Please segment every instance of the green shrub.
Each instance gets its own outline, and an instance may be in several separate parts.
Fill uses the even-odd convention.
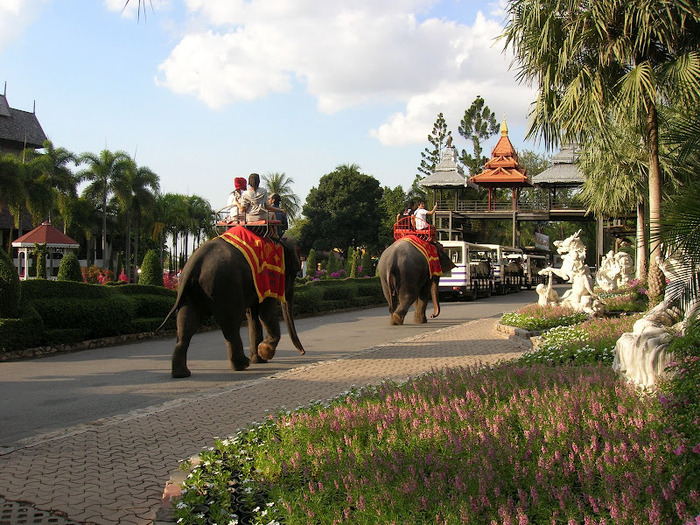
[[[149,250],[146,254],[143,261],[139,278],[139,285],[148,285],[164,287],[162,262],[161,261],[157,250]]]
[[[30,302],[52,296],[63,298],[94,299],[108,297],[115,292],[115,288],[109,288],[104,286],[71,281],[33,280],[21,281],[22,298]]]
[[[504,325],[512,326],[534,331],[547,330],[557,326],[572,325],[585,321],[589,316],[582,312],[575,312],[573,308],[560,306],[542,306],[534,304],[520,309],[515,312],[508,312],[503,314],[500,322]]]
[[[316,277],[317,267],[317,259],[315,249],[310,249],[307,260],[307,276],[312,277]]]
[[[36,279],[46,279],[46,267],[47,243],[36,243],[35,246],[34,252],[36,263]]]
[[[57,275],[57,280],[62,281],[66,281],[83,282],[83,279],[80,265],[77,256],[74,252],[69,252],[62,258]]]
[[[19,315],[21,292],[19,277],[13,262],[6,252],[0,248],[0,318],[15,318]]]
[[[323,307],[323,293],[321,287],[315,285],[318,283],[314,282],[299,287],[295,290],[294,307],[294,315],[304,315],[315,314],[321,312]]]
[[[20,318],[6,319],[0,319],[0,352],[5,352],[16,351],[34,347],[43,343],[44,339],[44,329],[42,320],[39,314],[35,308],[24,301],[19,310]]]
[[[136,319],[141,318],[160,318],[162,321],[171,309],[175,301],[175,296],[171,297],[147,294],[130,294],[129,297],[135,301],[136,305],[134,316]]]

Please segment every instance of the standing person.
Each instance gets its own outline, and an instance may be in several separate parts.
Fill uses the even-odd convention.
[[[427,229],[429,226],[427,219],[427,215],[433,215],[437,208],[437,202],[431,211],[427,211],[425,208],[425,202],[421,200],[418,204],[418,208],[414,211],[415,221],[415,226],[417,230]]]

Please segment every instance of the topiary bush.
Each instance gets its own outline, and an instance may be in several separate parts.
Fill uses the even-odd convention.
[[[64,281],[83,282],[83,278],[81,268],[77,256],[74,252],[69,252],[62,258],[57,275],[57,280]]]
[[[7,253],[0,247],[0,318],[17,318],[19,314],[21,291],[19,277],[13,262]]]
[[[141,268],[138,285],[148,285],[164,287],[163,272],[162,262],[156,250],[149,250],[145,256]]]

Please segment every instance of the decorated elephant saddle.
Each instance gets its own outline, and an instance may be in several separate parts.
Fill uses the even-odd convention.
[[[431,277],[440,276],[442,275],[442,269],[440,264],[436,245],[415,235],[406,235],[395,242],[409,242],[422,253],[429,265]]]
[[[282,245],[268,238],[262,238],[243,226],[235,226],[223,233],[219,237],[236,247],[248,261],[253,275],[256,290],[260,303],[267,297],[272,297],[281,301],[285,301],[285,267],[284,254]]]

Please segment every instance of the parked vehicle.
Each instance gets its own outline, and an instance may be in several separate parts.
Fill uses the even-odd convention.
[[[547,277],[539,274],[539,271],[545,268],[549,265],[546,257],[542,255],[524,254],[521,256],[517,254],[510,254],[506,256],[510,259],[522,258],[523,276],[520,286],[529,290],[541,283],[546,285]]]
[[[456,267],[442,275],[439,282],[439,293],[441,297],[465,300],[472,300],[478,297],[489,297],[493,292],[493,274],[495,254],[493,249],[483,245],[461,241],[441,241],[443,248],[447,251]]]
[[[522,263],[523,255],[523,250],[519,248],[509,247],[493,244],[482,244],[494,251],[494,266],[493,279],[494,293],[499,294],[503,294],[520,291],[522,281],[524,272]]]

